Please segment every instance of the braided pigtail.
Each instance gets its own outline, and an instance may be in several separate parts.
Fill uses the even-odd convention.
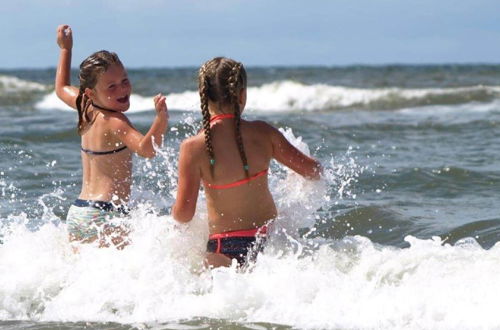
[[[199,76],[199,90],[201,107],[203,119],[203,125],[205,138],[205,142],[206,148],[209,158],[210,164],[210,169],[211,175],[213,178],[214,174],[215,156],[212,144],[210,124],[210,115],[208,106],[209,90],[209,83],[205,65],[200,69]]]
[[[241,76],[242,63],[236,63],[231,70],[231,74],[228,80],[228,89],[230,97],[230,102],[234,105],[235,125],[235,135],[240,157],[242,161],[245,174],[248,179],[249,176],[249,169],[248,162],[245,151],[242,137],[241,132],[241,110],[239,104],[239,94],[243,86],[243,80]]]
[[[78,114],[78,124],[77,129],[79,134],[82,135],[85,130],[90,122],[90,118],[88,114],[88,110],[91,103],[89,98],[88,97],[84,92],[82,87],[80,87],[78,97],[77,95],[76,102],[76,106]]]
[[[206,149],[210,160],[211,172],[213,177],[215,161],[210,125],[210,114],[208,105],[210,100],[216,107],[220,108],[227,106],[233,108],[235,119],[235,136],[241,160],[247,179],[249,176],[249,168],[241,133],[241,110],[239,104],[239,96],[241,92],[246,86],[246,73],[242,64],[231,59],[221,57],[217,57],[208,61],[200,68],[198,78],[201,107],[203,118],[203,123]]]

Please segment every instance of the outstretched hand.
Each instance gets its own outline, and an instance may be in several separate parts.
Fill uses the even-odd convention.
[[[61,49],[66,49],[71,50],[73,45],[72,31],[69,25],[59,25],[57,29],[57,43]]]
[[[160,93],[154,97],[154,101],[155,107],[157,114],[159,114],[164,113],[167,117],[168,119],[168,111],[166,103],[166,96],[165,96]]]

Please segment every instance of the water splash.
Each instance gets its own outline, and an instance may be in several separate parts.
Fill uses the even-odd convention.
[[[113,322],[152,325],[206,317],[241,322],[267,322],[301,328],[491,328],[500,326],[494,308],[500,285],[495,279],[500,263],[500,244],[484,251],[473,239],[462,240],[453,245],[444,244],[440,239],[422,240],[409,236],[406,240],[410,247],[406,249],[378,245],[363,236],[346,237],[337,240],[303,237],[301,229],[311,227],[317,220],[316,209],[330,207],[339,199],[356,199],[355,189],[359,178],[368,167],[359,164],[353,147],[324,165],[325,172],[322,180],[316,182],[306,181],[274,163],[270,175],[271,189],[281,214],[271,231],[269,244],[250,271],[242,272],[233,267],[209,271],[202,266],[208,232],[204,200],[199,201],[195,217],[189,224],[181,225],[165,214],[164,204],[173,200],[177,179],[177,155],[172,145],[164,145],[155,161],[141,160],[135,168],[136,183],[133,193],[137,202],[129,218],[123,220],[130,229],[131,244],[123,250],[97,248],[94,244],[79,245],[77,254],[67,238],[65,224],[58,221],[57,206],[64,202],[64,187],[56,181],[52,191],[38,198],[43,222],[36,228],[30,228],[31,217],[27,213],[12,214],[2,221],[0,232],[4,242],[0,246],[0,319],[69,322]],[[303,152],[309,153],[308,146],[289,129],[284,129],[285,136]],[[184,123],[186,132],[197,131],[196,122],[187,117]],[[9,184],[5,177],[2,182],[7,197]]]

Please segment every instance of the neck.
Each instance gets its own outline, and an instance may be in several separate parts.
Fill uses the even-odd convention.
[[[230,119],[235,117],[235,115],[233,114],[211,114],[210,124],[211,123],[219,120],[226,119]]]
[[[99,109],[99,110],[103,110],[113,112],[119,112],[119,111],[103,107],[98,105],[93,102],[91,103],[93,107]]]

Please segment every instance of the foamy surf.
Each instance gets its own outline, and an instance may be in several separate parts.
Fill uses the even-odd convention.
[[[69,111],[73,111],[75,110],[64,103],[64,102],[59,99],[55,92],[55,91],[43,97],[44,98],[35,104],[35,108],[41,110],[56,110]],[[129,112],[141,112],[151,110],[155,109],[154,108],[153,98],[147,98],[133,93],[130,97],[130,107]]]
[[[0,95],[7,93],[27,92],[38,91],[44,91],[49,89],[48,86],[35,82],[21,79],[13,76],[4,75],[0,75]]]
[[[301,83],[286,80],[264,84],[260,86],[248,88],[247,111],[274,113],[328,111],[351,109],[374,110],[389,110],[425,107],[434,105],[452,107],[475,102],[481,104],[495,102],[500,98],[500,86],[482,86],[416,89],[391,87],[387,88],[354,88],[321,84],[306,85]],[[167,95],[167,102],[169,109],[188,111],[199,111],[199,92],[190,90],[179,93],[172,93]],[[137,112],[154,110],[152,96],[145,96],[133,94],[130,99],[130,112]],[[47,95],[34,106],[41,110],[65,110],[70,109],[56,97],[55,92]]]
[[[203,218],[196,218],[189,226],[178,226],[170,217],[149,214],[144,210],[134,212],[128,223],[134,229],[130,237],[133,243],[124,250],[100,249],[91,245],[82,245],[75,254],[67,240],[64,225],[46,224],[34,233],[21,226],[13,227],[0,248],[0,316],[2,320],[28,320],[40,322],[115,322],[129,324],[157,324],[204,317],[239,322],[265,322],[309,329],[361,328],[366,329],[459,329],[492,328],[500,326],[496,310],[496,303],[500,285],[496,278],[500,265],[500,248],[498,244],[489,250],[484,250],[472,239],[464,240],[452,246],[444,244],[439,239],[425,240],[407,237],[410,247],[405,249],[380,246],[361,236],[349,237],[339,240],[289,238],[285,245],[280,235],[272,232],[268,246],[249,271],[242,272],[233,267],[208,271],[201,267],[205,240]]]

